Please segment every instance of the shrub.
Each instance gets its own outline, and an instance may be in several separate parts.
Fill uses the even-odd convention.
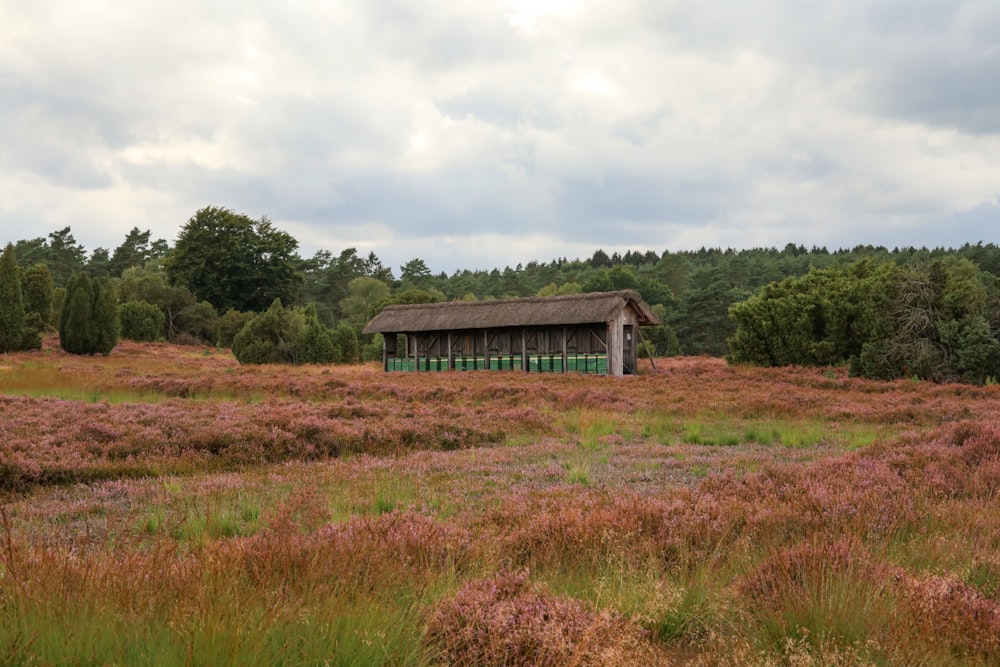
[[[52,276],[48,266],[44,264],[37,264],[24,270],[22,285],[24,300],[25,313],[36,313],[43,326],[49,325],[52,321],[54,292]]]
[[[119,342],[121,333],[120,322],[118,315],[118,301],[112,283],[107,279],[94,282],[94,303],[93,307],[94,329],[96,336],[95,352],[106,355],[110,353]]]
[[[285,309],[282,305],[280,299],[276,299],[267,311],[256,316],[245,325],[233,339],[232,350],[238,361],[243,364],[294,363],[294,342],[306,327],[305,317],[301,312]]]
[[[255,317],[254,313],[237,311],[231,309],[218,319],[216,327],[217,333],[216,346],[224,348],[232,348],[234,338],[246,324]]]
[[[214,346],[218,338],[218,328],[219,318],[213,306],[208,301],[202,301],[183,308],[178,315],[176,323],[177,335],[186,334],[201,343],[206,343]]]
[[[121,334],[124,339],[136,341],[154,341],[162,337],[165,324],[165,314],[155,305],[145,301],[129,301],[119,306],[119,314],[121,325]]]
[[[295,362],[301,364],[306,363],[329,364],[334,363],[337,359],[339,352],[333,334],[330,329],[320,323],[315,316],[308,319],[306,326],[293,343],[293,355]]]
[[[977,590],[950,576],[927,575],[922,577],[902,576],[900,584],[904,597],[903,607],[908,611],[916,627],[918,637],[935,639],[948,645],[955,654],[967,656],[978,656],[987,660],[987,664],[995,664],[1000,655],[1000,603],[987,597]]]
[[[350,325],[343,323],[334,328],[333,336],[338,352],[336,360],[339,363],[355,363],[359,357],[359,344],[356,332]]]
[[[426,639],[443,664],[461,666],[479,666],[502,665],[506,667],[562,665],[652,664],[652,650],[642,631],[635,623],[613,614],[592,612],[580,601],[552,595],[531,584],[526,572],[500,572],[494,576],[470,582],[453,597],[442,602],[431,615],[425,631]]]
[[[383,357],[383,338],[382,334],[376,333],[370,342],[362,346],[361,356],[363,361],[381,361]]]
[[[87,354],[92,353],[95,342],[92,313],[94,296],[92,282],[87,274],[79,274],[72,277],[67,285],[65,302],[62,308],[59,331],[60,337],[60,344],[65,351],[74,354]]]
[[[74,354],[108,354],[117,344],[120,334],[120,325],[115,295],[113,289],[108,281],[93,282],[87,274],[83,273],[73,277],[67,287],[66,300],[60,315],[60,344],[65,351]]]
[[[20,346],[20,350],[37,350],[42,348],[42,340],[41,333],[45,328],[45,324],[37,312],[30,312],[26,314],[23,322],[22,335]]]

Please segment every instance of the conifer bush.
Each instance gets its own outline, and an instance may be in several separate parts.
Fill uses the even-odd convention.
[[[357,336],[349,325],[343,325],[332,331],[318,320],[315,309],[285,309],[279,300],[275,300],[267,311],[251,318],[232,339],[232,350],[240,364],[299,364],[314,363],[325,364],[356,361],[358,356]],[[222,318],[221,329],[225,330],[238,320],[238,313],[231,311]]]
[[[323,325],[313,316],[307,320],[306,326],[295,340],[293,347],[293,356],[296,363],[330,364],[335,362],[339,354],[339,348],[330,329]]]
[[[245,324],[233,339],[232,350],[237,360],[242,364],[295,363],[293,344],[306,327],[305,317],[301,312],[284,308],[280,299],[276,299],[266,312],[259,314]]]
[[[22,285],[24,300],[25,313],[36,313],[42,325],[46,326],[52,323],[54,291],[52,276],[48,266],[44,264],[37,264],[24,270]]]
[[[109,354],[119,342],[121,327],[118,315],[117,298],[109,281],[92,281],[87,273],[83,273],[72,277],[67,287],[66,298],[61,311],[59,332],[60,344],[64,350],[72,354]]]
[[[343,322],[333,330],[333,338],[338,351],[336,361],[339,363],[353,363],[359,360],[360,348],[357,335],[353,327]]]
[[[165,314],[155,305],[145,301],[129,301],[119,306],[119,315],[121,323],[121,334],[124,339],[135,341],[155,341],[162,337],[165,324]]]
[[[109,280],[105,279],[95,282],[93,314],[94,320],[94,329],[96,336],[96,347],[95,352],[105,355],[109,354],[119,342],[121,335],[120,321],[118,315],[118,299],[113,286]]]
[[[216,328],[217,334],[216,346],[223,348],[232,348],[235,337],[246,324],[255,317],[255,313],[243,312],[231,309],[218,319]]]
[[[0,258],[0,354],[21,349],[24,333],[24,327],[25,311],[22,290],[20,282],[20,271],[16,261],[13,245],[8,244]]]

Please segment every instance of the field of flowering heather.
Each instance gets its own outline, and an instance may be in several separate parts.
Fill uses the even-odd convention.
[[[1000,387],[856,380],[840,369],[754,369],[707,358],[661,360],[635,377],[528,375],[519,372],[383,373],[376,367],[242,367],[225,351],[125,343],[107,357],[72,357],[48,344],[40,351],[0,356],[0,664],[663,665],[999,665],[1000,653]]]

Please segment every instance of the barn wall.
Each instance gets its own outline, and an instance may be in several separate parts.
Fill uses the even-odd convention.
[[[538,327],[512,327],[493,329],[472,329],[406,334],[406,349],[392,349],[388,343],[384,349],[384,369],[389,370],[503,369],[520,369],[528,371],[593,372],[622,375],[625,368],[636,369],[638,315],[632,308],[622,308],[609,322],[586,325],[562,325]],[[627,331],[633,336],[629,346],[625,345]],[[395,339],[390,333],[384,340]]]

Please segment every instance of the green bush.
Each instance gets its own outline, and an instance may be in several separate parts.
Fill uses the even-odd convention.
[[[362,361],[381,361],[383,358],[383,338],[382,334],[376,333],[370,342],[362,346]]]
[[[39,350],[42,346],[42,333],[46,327],[46,323],[42,321],[41,316],[36,312],[30,312],[25,315],[20,348],[22,350]]]
[[[218,319],[216,326],[217,333],[216,346],[224,348],[232,348],[234,340],[236,336],[245,325],[255,317],[255,313],[244,312],[233,310],[229,310],[223,316]]]
[[[208,301],[202,301],[186,307],[179,313],[175,324],[178,336],[185,334],[200,342],[215,345],[218,339],[219,317],[214,307]]]
[[[315,316],[308,319],[306,326],[296,339],[293,345],[293,355],[295,363],[302,364],[306,363],[327,364],[334,363],[337,359],[339,351],[332,330],[320,323]]]
[[[349,364],[357,362],[359,358],[360,348],[357,335],[353,327],[343,322],[335,328],[333,332],[333,337],[338,351],[337,362]]]
[[[65,301],[62,308],[59,328],[60,344],[63,349],[72,354],[92,354],[96,345],[96,337],[93,331],[93,303],[94,299],[93,286],[89,276],[85,273],[73,276],[67,285]]]
[[[121,323],[121,334],[123,338],[135,341],[155,341],[163,337],[165,322],[165,316],[158,306],[145,301],[129,301],[119,306],[119,315]]]
[[[65,351],[74,354],[109,354],[116,345],[120,336],[117,301],[113,288],[108,280],[92,282],[88,274],[84,273],[72,277],[67,287],[65,302],[61,310],[59,332],[60,344]]]
[[[44,264],[37,264],[24,270],[22,283],[25,313],[37,313],[43,327],[52,323],[54,289],[52,276],[48,266]]]
[[[306,318],[301,312],[283,308],[280,299],[276,299],[267,311],[252,318],[234,337],[232,345],[233,354],[241,364],[295,363],[294,342],[306,328]]]
[[[96,347],[95,352],[105,355],[109,354],[119,342],[121,334],[120,321],[118,315],[118,299],[112,284],[107,278],[95,282],[93,313],[96,338]]]

